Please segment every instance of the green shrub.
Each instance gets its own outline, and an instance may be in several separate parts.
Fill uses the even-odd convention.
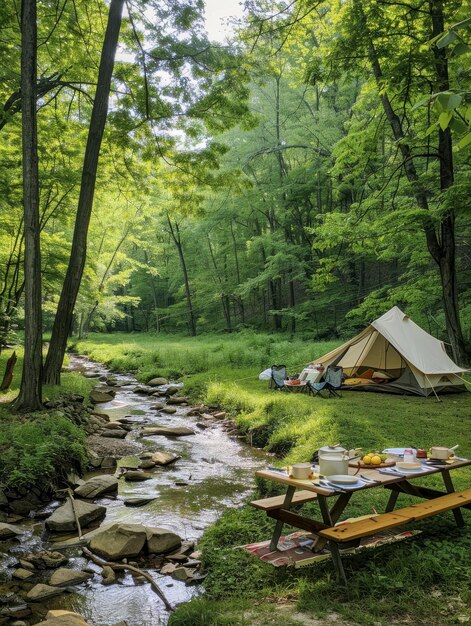
[[[45,487],[52,481],[57,481],[71,468],[82,469],[86,462],[85,433],[68,419],[56,413],[48,414],[40,413],[28,418],[10,420],[8,424],[2,423],[0,430],[0,482],[4,487],[11,488],[19,487],[26,488],[34,485]]]

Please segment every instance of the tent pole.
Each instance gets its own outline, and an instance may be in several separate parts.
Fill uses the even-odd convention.
[[[426,373],[424,373],[425,376],[430,385],[435,396],[438,402],[442,402],[441,401],[438,396],[431,382]]]

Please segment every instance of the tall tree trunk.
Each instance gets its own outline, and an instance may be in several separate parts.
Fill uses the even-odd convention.
[[[288,329],[291,335],[294,335],[296,328],[296,320],[294,316],[294,310],[296,304],[295,295],[295,288],[294,281],[290,278],[288,283],[289,293],[289,307],[293,313],[293,315],[289,318]],[[289,278],[292,274],[291,268],[288,272]]]
[[[218,282],[220,286],[221,292],[220,296],[221,298],[221,303],[226,324],[226,329],[228,332],[232,332],[231,314],[230,307],[230,300],[228,295],[224,293],[224,286],[217,264],[209,235],[208,233],[207,237],[210,254],[215,271]]]
[[[121,23],[124,0],[111,0],[107,26],[102,50],[96,90],[83,166],[80,192],[70,258],[53,326],[51,340],[45,364],[44,380],[48,383],[58,384],[60,380],[60,373],[72,320],[73,312],[81,282],[86,259],[88,230],[93,203],[99,155],[107,116],[110,89],[116,51]]]
[[[237,282],[238,286],[240,285],[241,281],[238,255],[237,244],[234,232],[233,226],[233,222],[231,220],[230,226],[231,234],[233,245],[235,265]],[[243,324],[245,323],[245,315],[244,304],[243,300],[241,296],[237,296],[237,302],[239,309],[240,319]]]
[[[177,249],[184,280],[185,291],[188,313],[188,322],[189,332],[191,336],[196,336],[196,320],[193,309],[190,286],[185,258],[184,257],[179,228],[177,223],[173,227],[170,217],[167,212],[167,220],[169,227],[169,231]]]
[[[39,220],[39,192],[38,173],[36,92],[37,78],[37,31],[36,0],[23,0],[21,15],[22,48],[21,59],[22,146],[23,162],[23,195],[25,242],[24,275],[25,285],[25,327],[24,360],[20,392],[15,404],[16,410],[25,411],[41,409],[42,375],[42,330],[41,285],[40,233]]]
[[[442,280],[442,289],[447,329],[455,360],[463,364],[471,361],[471,350],[464,341],[459,314],[458,289],[455,260],[455,216],[453,210],[449,209],[448,213],[443,218],[440,225],[440,246],[436,247],[437,237],[432,237],[429,244],[429,251],[439,266]],[[440,171],[440,186],[442,191],[452,186],[454,182],[454,174],[452,144],[452,138],[450,128],[443,130],[439,127],[438,142],[438,147]],[[436,91],[446,91],[450,89],[446,48],[440,48],[433,46],[436,80]],[[443,0],[430,0],[429,7],[432,23],[432,38],[438,36],[444,32]]]
[[[150,280],[151,290],[154,308],[153,312],[155,317],[155,329],[158,334],[160,330],[160,318],[158,310],[158,296],[154,278],[154,277],[151,271],[149,275]],[[150,267],[149,258],[146,250],[144,250],[144,257],[146,265]]]
[[[470,354],[463,337],[459,314],[455,259],[455,220],[453,211],[451,207],[442,217],[437,232],[432,216],[424,222],[424,230],[428,249],[432,257],[439,267],[447,332],[452,349],[454,360],[461,364],[469,362]],[[369,55],[374,75],[379,89],[380,97],[386,117],[391,127],[404,161],[404,169],[407,177],[413,188],[416,201],[419,207],[430,213],[430,209],[426,191],[420,182],[411,148],[406,139],[401,120],[395,112],[383,85],[383,75],[377,54],[373,42],[371,42]],[[451,148],[451,137],[442,131],[439,138],[440,160],[440,179],[442,190],[453,183],[453,166]],[[443,85],[445,79],[443,75],[443,60],[436,53],[436,68],[439,84]],[[443,30],[443,15],[440,27],[434,20],[433,33],[437,34]],[[436,8],[440,1],[431,0],[431,5]]]

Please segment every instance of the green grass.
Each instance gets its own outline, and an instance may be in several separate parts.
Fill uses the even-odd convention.
[[[106,360],[112,368],[134,371],[143,382],[156,375],[184,376],[186,390],[196,399],[219,405],[229,411],[252,444],[278,454],[280,464],[308,460],[319,446],[339,442],[347,448],[360,447],[368,450],[407,445],[422,447],[460,444],[459,454],[468,458],[471,454],[471,394],[443,396],[441,403],[432,398],[355,392],[345,392],[340,400],[269,391],[267,382],[258,380],[259,372],[274,363],[286,363],[290,372],[300,371],[305,363],[314,360],[340,342],[313,343],[308,340],[291,340],[281,337],[244,333],[240,335],[185,338],[119,334],[93,337],[75,347],[98,360]],[[237,546],[269,537],[274,524],[262,512],[246,507],[224,513],[216,525],[207,531],[201,543],[209,572],[204,598],[179,608],[171,618],[170,625],[190,623],[212,626],[227,624],[269,624],[262,615],[286,595],[295,598],[299,609],[322,618],[329,611],[338,612],[346,621],[382,625],[404,618],[415,624],[455,624],[471,616],[471,535],[469,529],[457,530],[451,512],[416,525],[423,532],[412,540],[366,552],[345,561],[350,584],[348,593],[338,587],[330,562],[299,571],[274,568],[255,559]],[[353,498],[347,510],[350,517],[384,509],[388,495],[385,490],[367,490]],[[255,602],[260,617],[247,619],[243,610],[236,614],[231,603],[241,597]],[[452,472],[456,489],[470,487],[470,468]],[[277,491],[275,486],[259,480],[259,495],[268,495]],[[442,487],[440,477],[432,476],[425,479],[430,487]],[[307,504],[304,510],[316,512],[316,504]],[[411,498],[401,496],[401,504],[412,502]],[[469,527],[471,513],[463,511]]]

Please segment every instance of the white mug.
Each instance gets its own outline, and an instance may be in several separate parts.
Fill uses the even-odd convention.
[[[453,454],[454,450],[459,446],[457,445],[452,448],[440,447],[432,447],[431,450],[432,458],[442,460],[446,460],[450,457],[449,456]]]
[[[291,477],[297,479],[308,479],[311,473],[311,463],[299,463],[291,465]]]

